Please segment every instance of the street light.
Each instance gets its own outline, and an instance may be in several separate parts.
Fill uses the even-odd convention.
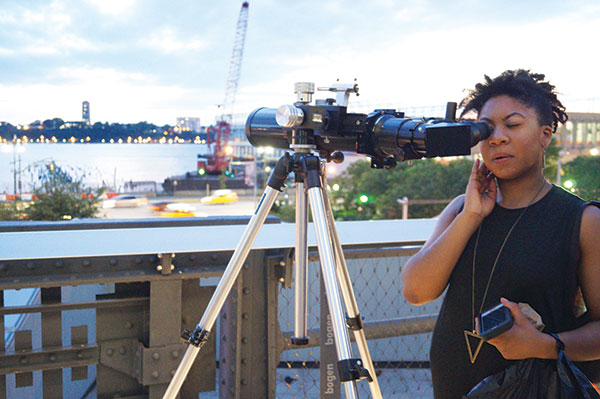
[[[566,180],[564,184],[564,187],[570,191],[573,192],[575,191],[575,187],[576,185],[575,181],[571,180]]]
[[[12,139],[13,149],[13,176],[14,192],[15,200],[17,197],[17,193],[20,192],[21,186],[20,181],[21,161],[21,157],[19,154],[18,161],[18,167],[17,164],[17,152],[21,153],[25,151],[24,146],[20,144],[18,139],[16,135],[13,135],[13,141]],[[19,184],[17,184],[17,174],[19,174]]]
[[[360,194],[358,198],[359,203],[364,204],[368,203],[370,201],[370,197],[366,194],[362,193],[364,194]]]

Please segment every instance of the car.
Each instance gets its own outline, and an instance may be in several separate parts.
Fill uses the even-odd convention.
[[[199,214],[195,211],[195,207],[189,204],[181,202],[169,201],[160,201],[152,204],[149,208],[159,213],[160,216],[165,217],[185,217],[202,216],[206,216],[203,214]]]
[[[169,205],[174,204],[177,202],[173,201],[166,200],[164,201],[153,202],[149,207],[149,209],[157,212],[161,212],[165,210]]]
[[[212,195],[205,197],[201,198],[201,204],[222,204],[227,203],[234,202],[239,200],[237,193],[229,189],[222,189],[220,190],[216,190]]]
[[[103,200],[103,208],[110,208],[133,207],[137,207],[147,205],[148,201],[147,197],[136,195],[123,194],[125,195],[119,195],[111,199]]]

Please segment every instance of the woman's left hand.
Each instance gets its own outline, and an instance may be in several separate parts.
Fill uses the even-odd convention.
[[[533,324],[529,321],[521,311],[517,303],[512,302],[502,297],[500,302],[509,309],[513,317],[514,321],[513,326],[509,330],[495,338],[488,341],[486,341],[496,347],[505,359],[510,360],[517,360],[529,358],[556,358],[555,342],[554,338],[537,330]]]

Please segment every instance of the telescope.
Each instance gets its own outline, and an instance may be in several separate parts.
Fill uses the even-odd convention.
[[[445,118],[408,118],[401,112],[391,109],[377,109],[368,114],[347,113],[347,105],[350,94],[358,94],[359,88],[358,84],[338,84],[317,89],[336,93],[336,99],[316,100],[315,105],[311,105],[314,88],[314,83],[301,82],[295,84],[296,102],[292,105],[283,105],[276,109],[263,107],[254,110],[247,118],[245,132],[248,140],[254,146],[266,146],[285,149],[311,148],[318,151],[322,158],[340,162],[341,152],[345,151],[368,155],[371,159],[371,167],[388,169],[405,160],[451,156],[470,155],[470,148],[491,135],[492,128],[486,122],[456,121],[456,103],[451,102],[447,103]]]
[[[314,83],[301,82],[294,85],[298,100],[292,105],[284,105],[277,108],[259,108],[249,115],[246,125],[246,135],[251,144],[293,150],[280,157],[272,171],[263,194],[230,260],[200,321],[194,330],[184,330],[181,337],[189,345],[183,358],[165,392],[163,399],[175,399],[200,349],[205,343],[232,288],[258,233],[290,173],[294,173],[296,188],[296,242],[294,255],[295,307],[294,335],[290,341],[295,345],[306,345],[309,341],[307,325],[308,204],[312,215],[323,280],[335,344],[339,381],[343,385],[346,399],[358,399],[356,381],[367,379],[373,399],[383,399],[364,331],[362,317],[359,312],[337,231],[326,187],[325,161],[342,162],[344,157],[343,150],[369,155],[374,168],[393,168],[398,162],[412,159],[462,155],[470,155],[470,148],[490,135],[492,130],[488,124],[464,121],[455,122],[456,103],[448,103],[444,119],[405,118],[403,113],[388,109],[376,110],[369,114],[347,113],[347,106],[350,94],[358,94],[358,84],[337,84],[319,89],[336,93],[336,99],[319,100],[311,106]],[[348,331],[353,334],[361,357],[353,357]]]

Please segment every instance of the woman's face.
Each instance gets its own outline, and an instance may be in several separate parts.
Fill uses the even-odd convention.
[[[516,99],[506,95],[490,98],[484,105],[479,114],[479,120],[484,121],[491,125],[493,130],[489,138],[481,142],[481,151],[485,165],[498,179],[514,179],[529,173],[536,173],[542,168],[542,155],[552,138],[552,127],[540,125],[537,116],[535,109],[524,105]]]

